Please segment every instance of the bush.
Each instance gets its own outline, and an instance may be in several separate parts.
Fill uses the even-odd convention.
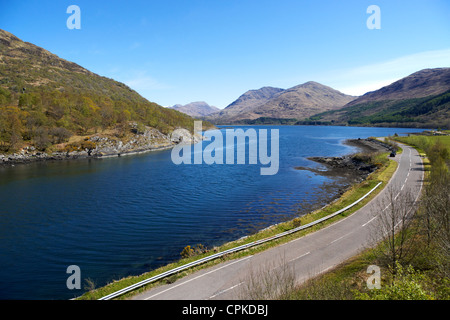
[[[87,151],[89,156],[94,149],[96,148],[96,144],[94,142],[87,140],[85,140],[81,142],[77,142],[69,144],[64,147],[63,151],[68,153],[70,152],[81,151]]]
[[[194,251],[189,244],[188,246],[186,246],[180,254],[182,257],[183,258],[187,258],[193,256],[194,252]]]
[[[57,144],[65,142],[72,136],[72,133],[68,130],[64,128],[60,127],[54,127],[49,130],[49,135],[53,137],[52,142],[55,144]]]
[[[183,257],[181,258],[186,258],[202,254],[208,252],[207,248],[201,244],[198,244],[194,247],[189,246],[191,245],[186,246],[180,254]]]
[[[301,226],[301,220],[300,218],[296,218],[292,220],[292,224],[293,228],[296,228]]]
[[[398,264],[396,265],[396,275],[388,285],[384,285],[379,289],[373,289],[368,292],[361,293],[359,292],[355,292],[356,299],[361,300],[434,300],[435,298],[433,293],[426,290],[426,277],[421,273],[417,271],[411,266],[405,268]]]
[[[34,146],[39,150],[44,151],[49,147],[51,143],[49,138],[48,131],[44,128],[40,127],[35,130],[34,135]]]

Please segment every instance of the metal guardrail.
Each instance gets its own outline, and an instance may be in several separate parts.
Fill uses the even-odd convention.
[[[98,299],[99,300],[109,300],[136,289],[150,283],[174,274],[187,269],[229,254],[236,252],[255,246],[280,238],[310,227],[329,219],[349,209],[357,204],[373,192],[377,188],[381,185],[382,182],[380,182],[365,195],[353,203],[339,210],[334,213],[307,224],[264,239],[259,240],[217,253],[212,255],[192,262],[170,270],[139,282]]]

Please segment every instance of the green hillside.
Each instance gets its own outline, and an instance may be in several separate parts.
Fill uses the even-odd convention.
[[[315,115],[304,121],[327,123],[330,124],[376,126],[395,126],[429,128],[445,128],[450,129],[450,68],[435,68],[433,69],[424,69],[414,73],[378,90],[367,93],[338,110],[325,112]]]
[[[363,103],[354,105],[341,110],[322,113],[310,118],[309,120],[322,121],[331,121],[335,124],[362,125],[373,125],[396,126],[414,127],[435,128],[450,128],[450,90],[441,94],[429,97],[399,100],[395,101],[376,101]]]
[[[105,131],[126,132],[133,121],[137,127],[144,126],[154,127],[165,134],[179,127],[193,130],[193,119],[178,111],[162,107],[145,99],[124,84],[95,74],[74,63],[64,60],[41,48],[21,40],[6,31],[0,30],[0,152],[11,152],[24,145],[32,145],[42,150],[53,144],[65,142],[75,135],[82,136]]]

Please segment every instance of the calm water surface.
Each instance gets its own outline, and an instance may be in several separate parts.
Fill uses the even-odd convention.
[[[384,128],[286,126],[242,127],[242,129],[280,129],[280,167],[277,175],[260,176],[261,165],[176,165],[172,163],[170,150],[116,158],[39,163],[0,169],[0,299],[68,299],[82,294],[84,290],[69,290],[66,286],[68,265],[77,265],[81,268],[82,288],[88,279],[101,286],[115,279],[142,273],[178,259],[183,248],[187,245],[201,244],[211,247],[243,236],[326,204],[345,182],[316,175],[308,171],[294,170],[295,166],[318,166],[305,158],[311,156],[337,156],[355,152],[354,148],[341,144],[344,139],[398,134],[417,131],[413,129]],[[211,142],[203,142],[204,147]]]

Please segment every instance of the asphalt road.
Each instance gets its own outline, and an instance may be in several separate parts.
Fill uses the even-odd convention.
[[[399,164],[397,170],[385,188],[378,195],[362,208],[345,218],[313,233],[257,254],[239,259],[225,262],[210,268],[198,271],[171,284],[159,286],[136,296],[132,299],[145,300],[194,300],[217,299],[223,300],[246,299],[250,281],[257,279],[261,280],[270,272],[272,280],[278,275],[294,275],[296,283],[300,283],[332,268],[373,244],[374,230],[384,205],[389,198],[388,190],[393,188],[397,194],[410,191],[416,200],[421,192],[423,177],[423,170],[422,161],[415,149],[402,144],[403,153],[394,158]]]

